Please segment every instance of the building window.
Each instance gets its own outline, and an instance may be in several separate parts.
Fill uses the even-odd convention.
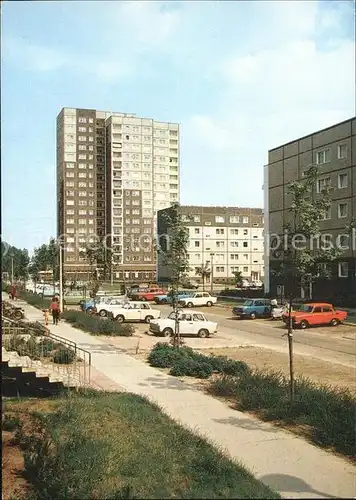
[[[78,127],[78,131],[81,132],[86,132],[86,127]]]
[[[200,229],[199,228],[195,228],[195,234],[200,234]]]
[[[87,121],[85,117],[79,117],[78,120],[79,123],[87,123]]]
[[[234,235],[238,235],[238,231],[240,230],[236,229],[231,229],[230,232],[230,234]]]
[[[78,185],[79,188],[85,188],[87,187],[87,183],[85,182],[79,182]]]
[[[320,164],[324,164],[330,162],[330,150],[328,149],[324,150],[323,150],[316,153],[316,163],[320,165]]]
[[[200,242],[199,241],[195,241],[195,247],[200,247]]]
[[[243,254],[244,259],[247,260],[248,260],[248,254]]]
[[[76,184],[72,181],[67,181],[65,185],[67,186],[65,187],[74,187],[75,185]]]
[[[330,188],[331,184],[331,178],[329,177],[324,177],[326,178],[318,179],[317,182],[317,193],[321,193]]]
[[[74,178],[75,176],[74,172],[66,172],[66,177],[69,178]]]
[[[238,260],[239,255],[237,254],[231,254],[230,256],[231,260]]]
[[[80,136],[79,135],[78,140],[82,142],[86,141],[86,137],[84,136]]]
[[[321,217],[320,220],[327,220],[331,219],[331,207],[329,207]]]
[[[347,148],[346,144],[342,144],[338,146],[338,159],[343,159],[347,158]]]
[[[84,159],[85,161],[86,157],[86,154],[79,154],[78,157],[79,160],[83,160]]]
[[[236,241],[231,241],[230,244],[231,247],[238,247],[239,245],[240,244]]]
[[[243,272],[246,273],[248,272],[248,267],[246,266],[243,267]]]
[[[74,224],[74,219],[66,219],[66,224]]]
[[[80,145],[79,144],[78,149],[82,151],[87,149],[87,146],[85,145]]]
[[[216,269],[217,272],[224,272],[224,266],[217,266]]]
[[[243,223],[246,224],[249,222],[249,218],[246,216],[244,216],[243,219]]]
[[[339,262],[338,265],[338,276],[343,278],[347,278],[348,276],[348,262]]]
[[[243,247],[246,248],[248,247],[248,242],[243,241],[245,242],[243,242]]]
[[[223,223],[225,222],[225,218],[221,216],[215,216],[215,222],[218,223]]]
[[[347,211],[348,213],[347,207],[347,203],[340,203],[338,206],[338,218],[346,218],[347,216]]]
[[[219,229],[216,229],[216,234],[219,235],[224,235],[224,229],[220,228],[222,229],[217,228]]]
[[[348,186],[348,175],[347,173],[343,173],[338,175],[338,188],[340,189],[347,188]]]
[[[238,216],[230,216],[230,223],[239,223],[240,221],[240,217]]]
[[[66,214],[69,215],[74,215],[75,213],[76,212],[72,209],[68,209],[67,211],[66,209]]]
[[[70,169],[74,168],[73,169],[75,168],[75,164],[73,163],[66,163],[66,168]]]
[[[217,241],[216,243],[216,247],[219,248],[224,248],[224,241]]]

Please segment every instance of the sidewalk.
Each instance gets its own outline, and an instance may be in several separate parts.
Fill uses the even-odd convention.
[[[356,498],[356,467],[345,460],[316,447],[291,433],[278,429],[270,424],[262,422],[244,413],[233,410],[222,402],[190,387],[185,383],[174,377],[167,375],[128,355],[120,353],[119,349],[71,326],[62,321],[58,326],[50,325],[50,331],[75,342],[81,347],[92,353],[92,364],[98,385],[109,390],[124,390],[145,396],[160,406],[166,413],[186,427],[206,437],[216,445],[224,449],[234,458],[249,468],[255,476],[279,492],[285,498]],[[42,313],[31,306],[24,305],[28,320],[42,320]],[[102,377],[101,385],[98,377]]]

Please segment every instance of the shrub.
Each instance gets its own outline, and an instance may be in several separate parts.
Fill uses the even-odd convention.
[[[20,420],[18,417],[9,415],[7,414],[3,414],[2,421],[2,430],[10,432],[12,432],[19,428],[21,424]]]
[[[60,346],[55,352],[52,359],[55,363],[60,364],[71,364],[75,359],[75,352],[71,349],[65,346]]]
[[[50,339],[43,339],[38,345],[39,351],[41,355],[41,356],[48,357],[53,351],[61,346],[62,345]]]
[[[213,372],[211,364],[208,362],[197,360],[188,356],[184,356],[179,359],[177,359],[170,370],[170,374],[176,376],[189,376],[198,378],[205,379],[212,375]]]
[[[238,377],[224,375],[212,381],[208,391],[213,394],[233,398],[239,410],[256,412],[262,419],[270,421],[279,421],[287,424],[306,425],[310,430],[309,437],[318,444],[325,446],[332,446],[338,451],[352,457],[356,457],[356,436],[354,430],[354,422],[356,411],[356,400],[349,391],[315,384],[304,378],[298,377],[295,381],[295,397],[292,403],[289,398],[289,379],[280,373],[272,371],[264,372],[256,370],[240,373]]]
[[[10,337],[10,338],[6,340],[5,345],[6,349],[10,351],[16,351],[19,355],[22,350],[23,350],[26,343],[25,339],[23,337],[16,335],[14,335]]]
[[[124,324],[116,322],[111,319],[102,319],[96,316],[90,315],[82,311],[67,310],[63,312],[62,317],[64,319],[70,323],[75,327],[91,333],[94,335],[126,336],[132,336],[134,331],[133,325],[124,323]]]

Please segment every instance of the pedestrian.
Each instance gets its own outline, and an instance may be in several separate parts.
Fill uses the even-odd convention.
[[[53,297],[53,299],[50,305],[50,309],[52,313],[53,323],[54,325],[58,325],[59,318],[60,314],[59,302],[57,297]]]
[[[14,300],[16,292],[15,286],[13,285],[12,286],[11,284],[10,293],[9,297],[13,300]]]
[[[45,326],[48,326],[49,320],[49,311],[48,309],[44,309],[43,312],[44,316],[44,320]]]
[[[278,306],[278,303],[276,298],[274,298],[271,300],[271,304],[272,308],[274,308]]]

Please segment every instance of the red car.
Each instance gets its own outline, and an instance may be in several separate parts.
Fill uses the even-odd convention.
[[[327,325],[336,326],[347,319],[348,312],[341,310],[336,310],[330,303],[309,303],[307,304],[303,304],[298,311],[292,311],[292,318],[293,326],[297,326],[303,329],[313,326]],[[283,313],[282,318],[285,323],[288,324],[289,318],[288,313]]]
[[[135,301],[141,301],[139,300],[146,301],[154,301],[154,298],[159,295],[163,295],[167,293],[165,290],[158,288],[148,288],[145,290],[136,292],[131,295],[131,299]]]

